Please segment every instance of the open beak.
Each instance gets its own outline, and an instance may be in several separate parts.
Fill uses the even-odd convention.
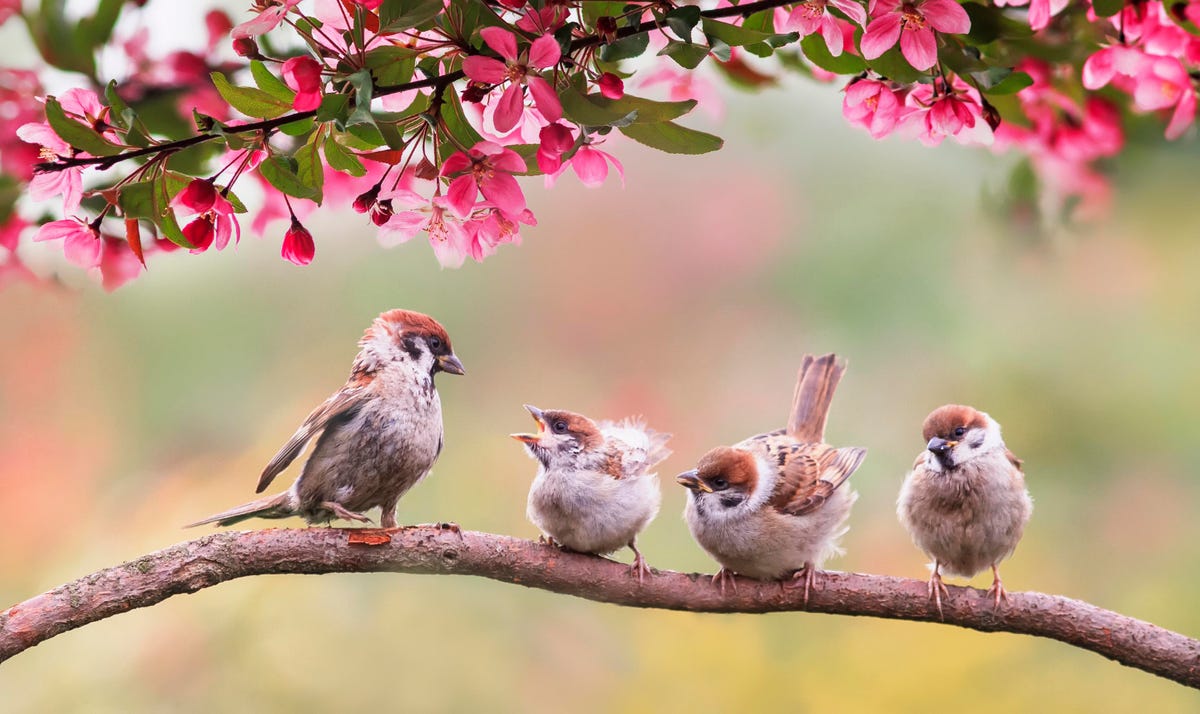
[[[437,365],[440,371],[456,375],[465,375],[465,369],[459,359],[454,354],[450,354],[437,357]]]
[[[542,411],[531,405],[523,405],[530,413],[538,425],[538,434],[522,433],[510,434],[511,438],[527,444],[534,444],[539,442],[542,434],[545,430],[545,424]]]
[[[706,484],[698,478],[698,472],[694,469],[678,475],[676,481],[685,487],[694,491],[701,491],[707,493],[713,493],[712,489]]]

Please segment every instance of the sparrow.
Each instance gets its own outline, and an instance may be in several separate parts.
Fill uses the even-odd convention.
[[[997,566],[1015,550],[1033,510],[1032,500],[1025,486],[1022,463],[1003,443],[1000,425],[985,413],[968,406],[951,404],[939,407],[929,414],[923,425],[923,438],[928,442],[902,484],[897,506],[898,517],[916,544],[932,560],[928,591],[942,616],[941,597],[949,594],[941,578],[942,573],[970,578],[990,566],[994,579],[988,594],[993,597],[995,609],[1007,598]]]
[[[665,446],[671,435],[650,430],[640,419],[596,422],[583,415],[561,410],[542,410],[525,404],[538,426],[537,434],[522,433],[510,435],[523,444],[540,466],[528,494],[527,517],[555,544],[577,552],[606,555],[628,545],[635,557],[630,571],[641,581],[651,570],[636,545],[636,537],[655,517],[660,507],[661,495],[657,475],[649,471],[672,453]]]
[[[757,579],[778,580],[791,576],[794,588],[803,580],[805,605],[817,570],[829,556],[841,553],[836,542],[848,529],[844,524],[858,495],[844,484],[864,460],[866,449],[855,447],[835,448],[824,443],[825,425],[832,397],[845,369],[832,353],[821,357],[805,356],[799,371],[788,427],[744,439],[736,445],[713,448],[700,459],[696,468],[679,475],[676,480],[689,490],[685,517],[694,538],[722,567],[712,580],[724,592],[727,582],[736,589],[735,573]]]
[[[433,380],[438,371],[462,376],[465,372],[444,328],[430,316],[406,310],[392,310],[379,315],[363,335],[347,383],[313,411],[263,470],[256,491],[261,494],[315,437],[317,443],[298,477],[287,492],[253,501],[195,522],[187,527],[213,523],[226,527],[252,517],[271,518],[301,516],[312,525],[338,519],[370,522],[363,512],[379,506],[381,528],[395,528],[397,500],[428,475],[443,446],[441,402]]]

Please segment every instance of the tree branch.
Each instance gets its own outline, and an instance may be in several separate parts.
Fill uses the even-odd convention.
[[[804,610],[802,589],[783,588],[780,584],[739,579],[737,589],[724,595],[703,575],[662,571],[640,584],[623,564],[507,536],[418,526],[394,530],[313,528],[223,532],[188,541],[71,582],[0,612],[0,662],[56,635],[132,609],[151,606],[177,594],[194,592],[235,578],[268,574],[321,574],[339,572],[390,572],[473,575],[617,605],[702,612],[757,613]],[[996,612],[983,590],[952,586],[949,600],[944,603],[945,623],[986,632],[1000,631],[1052,638],[1194,688],[1200,688],[1200,641],[1077,600],[1033,592],[1010,593],[1009,602]],[[806,608],[809,612],[937,622],[937,616],[923,581],[885,576],[829,572],[820,576]]]
[[[266,130],[272,130],[289,123],[315,117],[316,110],[289,113],[270,119],[239,125],[223,127],[221,131],[206,132],[175,140],[105,156],[96,156],[61,158],[57,161],[34,164],[35,170],[41,172],[55,172],[77,167],[94,166],[105,169],[123,161],[150,155],[176,151],[219,138],[224,135],[250,133]],[[397,85],[374,85],[373,96],[380,97],[416,89],[439,88],[465,77],[462,69]],[[760,11],[791,4],[797,0],[760,0],[756,2],[700,12],[702,17],[713,19],[728,17],[747,17]],[[652,31],[658,27],[654,21],[639,21],[618,29],[615,37],[619,39]],[[602,44],[601,37],[595,33],[572,40],[570,53]]]

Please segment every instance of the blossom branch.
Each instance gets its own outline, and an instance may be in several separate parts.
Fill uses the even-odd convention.
[[[937,622],[939,613],[927,597],[926,582],[887,576],[832,572],[823,573],[805,608],[802,589],[781,588],[779,584],[739,579],[737,588],[723,594],[704,576],[660,570],[640,584],[623,564],[507,536],[465,531],[458,533],[427,525],[391,530],[313,528],[223,532],[188,541],[73,581],[0,612],[0,662],[51,637],[132,609],[151,606],[177,594],[192,593],[235,578],[271,574],[322,574],[340,572],[393,572],[446,575],[471,575],[623,606],[717,613],[758,613],[794,611]],[[1191,687],[1200,689],[1200,641],[1073,599],[1033,592],[1009,593],[1009,602],[997,611],[983,590],[954,586],[944,604],[944,623],[985,632],[1010,632],[1054,639]]]
[[[315,117],[317,110],[292,112],[270,119],[240,125],[223,127],[220,131],[202,133],[193,136],[105,156],[65,157],[55,161],[36,164],[35,168],[41,172],[53,172],[92,165],[104,170],[124,161],[141,157],[174,152],[231,134],[246,134],[261,131],[270,131],[287,124]],[[373,87],[373,96],[382,97],[407,91],[429,88],[441,89],[464,77],[462,69],[397,85],[377,85]],[[761,11],[783,6],[796,0],[760,0],[753,3],[704,11],[699,15],[712,19],[727,17],[747,17]],[[619,29],[615,34],[616,40],[652,31],[658,27],[654,22],[639,21]],[[571,53],[601,44],[602,38],[598,33],[572,40]]]

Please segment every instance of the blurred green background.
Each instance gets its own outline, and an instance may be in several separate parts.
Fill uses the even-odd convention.
[[[701,157],[666,156],[621,144],[628,180],[589,191],[567,177],[552,191],[524,182],[540,225],[484,264],[440,272],[426,244],[382,251],[358,216],[331,208],[312,222],[318,259],[304,270],[278,259],[279,240],[244,239],[236,251],[161,259],[138,281],[109,296],[72,268],[62,272],[62,287],[15,286],[0,295],[0,493],[0,605],[15,602],[73,578],[196,535],[179,525],[250,498],[260,468],[312,407],[342,383],[364,326],[381,310],[400,306],[432,313],[447,326],[469,375],[440,378],[448,445],[432,477],[401,501],[400,522],[456,521],[465,528],[536,537],[523,508],[535,465],[506,434],[528,427],[525,402],[609,418],[642,412],[652,426],[674,432],[674,456],[662,466],[664,509],[640,541],[653,567],[713,572],[680,518],[685,494],[671,479],[710,446],[783,425],[801,354],[836,350],[851,361],[830,418],[830,442],[871,448],[853,483],[861,494],[836,569],[925,577],[924,561],[894,518],[900,480],[921,446],[920,420],[949,400],[973,404],[995,416],[1025,467],[1037,508],[1023,543],[1002,571],[1009,589],[1066,594],[1192,635],[1200,634],[1200,491],[1192,472],[1200,459],[1199,372],[1200,236],[1195,147],[1151,144],[1121,159],[1111,214],[1097,225],[1047,232],[997,220],[980,197],[1005,185],[1011,160],[949,146],[934,151],[900,141],[876,142],[842,124],[837,91],[796,80],[758,96],[730,94],[724,121],[691,120],[728,138],[724,151]],[[0,666],[0,712],[432,710],[436,711],[926,711],[954,706],[974,711],[1196,711],[1200,694],[1056,642],[933,625],[802,614],[715,616],[624,609],[478,579],[389,575],[247,578],[63,634]]]

